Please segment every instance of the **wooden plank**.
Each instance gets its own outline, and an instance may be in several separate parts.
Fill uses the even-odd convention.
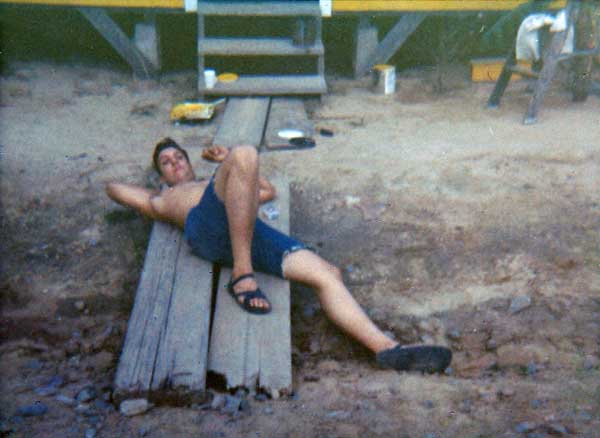
[[[263,97],[251,97],[247,98],[232,98],[228,100],[222,122],[219,127],[213,143],[216,145],[231,147],[241,145],[250,145],[258,147],[262,141],[263,133],[269,105],[269,98]]]
[[[140,278],[123,348],[120,358],[115,380],[116,392],[143,395],[148,395],[160,333],[166,322],[166,313],[158,306],[165,301],[165,296],[170,293],[171,288],[163,287],[173,280],[177,248],[172,242],[177,239],[177,230],[167,224],[156,222],[153,227],[142,273]]]
[[[294,98],[278,97],[272,99],[265,135],[265,144],[268,149],[282,149],[290,147],[289,140],[280,136],[279,131],[291,129],[301,131],[304,137],[314,137],[314,127],[311,121],[308,119],[303,100],[299,98]]]
[[[528,0],[367,0],[333,0],[333,9],[334,13],[352,12],[379,12],[422,11],[426,12],[439,11],[459,11],[510,10],[530,1]],[[561,8],[565,6],[567,0],[557,0],[550,5],[554,8]]]
[[[203,399],[206,374],[206,365],[212,290],[212,264],[193,256],[180,230],[168,224],[155,221],[153,228],[128,327],[126,336],[115,379],[115,397],[117,401],[133,397],[144,397],[159,401],[169,401],[179,403]]]
[[[258,386],[273,395],[283,391],[290,391],[292,382],[291,363],[291,337],[289,283],[284,280],[263,274],[257,274],[258,283],[271,302],[273,311],[266,315],[252,315],[242,310],[224,288],[231,275],[231,269],[223,269],[221,273],[209,352],[208,369],[224,376],[229,389],[242,386],[254,389]],[[268,221],[269,224],[287,233],[289,229],[289,185],[280,178],[274,181],[278,194],[275,204],[281,214],[276,221]]]
[[[111,45],[132,68],[136,75],[143,78],[150,78],[155,76],[157,71],[154,66],[143,54],[112,19],[104,9],[100,8],[82,8],[78,10]]]
[[[183,240],[179,246],[176,269],[166,325],[166,330],[160,340],[151,389],[155,391],[166,389],[175,392],[178,398],[203,398],[205,385],[212,289],[212,264],[199,259],[192,254],[188,244]]]
[[[276,76],[272,75],[258,76],[248,76],[243,76],[233,82],[226,83],[218,82],[213,89],[202,88],[199,92],[209,95],[264,95],[268,96],[275,95],[304,94],[326,94],[327,88],[324,77],[320,75],[294,75]]]

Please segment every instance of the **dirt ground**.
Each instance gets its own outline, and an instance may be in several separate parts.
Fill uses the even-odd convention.
[[[334,137],[318,136],[315,150],[261,153],[261,167],[266,176],[284,175],[292,182],[292,231],[344,270],[345,281],[373,319],[401,342],[441,343],[454,349],[454,362],[444,375],[425,375],[378,370],[368,353],[328,323],[311,291],[294,285],[292,318],[294,395],[276,400],[258,400],[249,395],[235,414],[207,405],[180,407],[158,406],[136,417],[124,417],[111,405],[112,382],[147,244],[150,222],[112,203],[103,192],[106,182],[116,180],[142,184],[156,183],[148,160],[155,141],[169,135],[188,148],[199,175],[211,173],[215,166],[200,159],[201,148],[211,143],[217,123],[175,126],[167,118],[172,105],[194,95],[194,74],[168,74],[157,83],[135,81],[129,74],[96,67],[39,63],[12,63],[0,78],[0,126],[2,233],[0,360],[0,435],[31,437],[162,436],[251,437],[267,436],[532,437],[561,436],[600,437],[600,274],[600,100],[594,96],[576,105],[559,82],[546,97],[537,125],[523,126],[521,121],[530,97],[525,82],[512,83],[499,110],[484,109],[493,84],[471,84],[467,69],[455,68],[446,77],[446,94],[432,93],[434,73],[428,69],[400,72],[395,96],[374,95],[367,82],[330,78],[330,94],[308,105],[316,127],[333,130]],[[30,415],[24,407],[48,407],[44,415]],[[215,383],[210,392],[216,399],[224,393]]]

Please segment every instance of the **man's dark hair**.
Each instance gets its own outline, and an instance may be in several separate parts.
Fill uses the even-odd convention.
[[[174,140],[169,137],[166,138],[164,138],[157,143],[154,149],[153,156],[153,164],[156,171],[162,176],[162,173],[160,168],[158,159],[161,152],[168,148],[174,148],[180,151],[185,157],[189,164],[189,157],[187,151],[178,145]]]

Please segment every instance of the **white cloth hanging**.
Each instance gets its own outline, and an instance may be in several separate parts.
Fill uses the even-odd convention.
[[[526,61],[536,61],[540,59],[540,51],[539,30],[545,26],[550,26],[550,32],[557,32],[564,31],[567,27],[567,20],[566,11],[563,9],[556,14],[556,16],[550,14],[542,13],[532,14],[526,17],[521,24],[518,31],[516,45],[516,59]],[[570,25],[567,33],[567,37],[562,52],[564,54],[573,52],[574,42],[574,26]]]

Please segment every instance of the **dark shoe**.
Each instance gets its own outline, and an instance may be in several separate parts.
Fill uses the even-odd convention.
[[[429,373],[442,372],[450,365],[452,358],[452,352],[447,348],[439,346],[428,346],[424,345],[416,346],[399,346],[376,353],[376,361],[379,366],[385,368],[392,368],[401,371],[419,371]]]
[[[242,275],[234,280],[232,278],[227,285],[227,289],[229,293],[240,307],[246,311],[253,314],[268,314],[271,310],[271,305],[269,301],[259,288],[249,291],[235,292],[233,288],[240,281],[247,278],[253,278],[255,274],[251,273]],[[251,300],[256,298],[263,299],[268,303],[268,307],[258,307],[251,305]],[[242,303],[238,298],[243,298]]]

